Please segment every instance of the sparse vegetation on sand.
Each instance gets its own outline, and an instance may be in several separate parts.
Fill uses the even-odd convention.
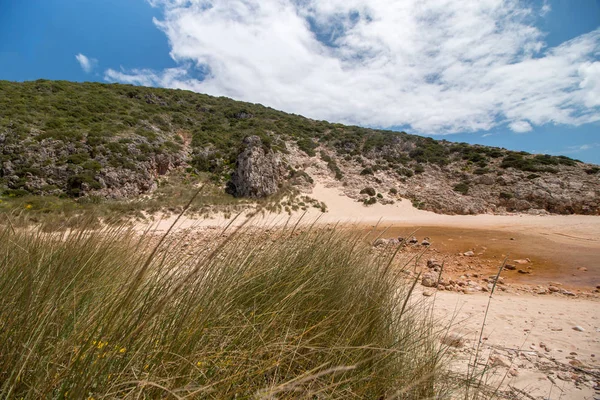
[[[137,235],[121,226],[96,230],[84,225],[75,230],[55,232],[50,229],[18,229],[6,219],[0,233],[0,397],[33,399],[163,398],[385,398],[418,399],[444,397],[450,386],[456,384],[444,368],[444,350],[438,339],[445,329],[435,325],[428,308],[408,300],[413,286],[404,279],[400,268],[390,267],[392,255],[374,255],[362,238],[338,231],[281,229],[270,241],[256,242],[247,227],[225,234],[217,232],[211,246],[192,249],[166,234],[157,245],[156,235]]]

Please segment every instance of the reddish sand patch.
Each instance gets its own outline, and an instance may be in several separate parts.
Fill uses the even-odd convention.
[[[600,253],[597,246],[588,241],[581,240],[581,243],[556,243],[547,236],[539,234],[512,233],[508,230],[491,230],[467,228],[452,228],[432,226],[422,227],[394,227],[376,229],[370,236],[375,237],[385,231],[381,237],[406,237],[413,234],[421,241],[425,237],[429,237],[432,244],[425,258],[447,255],[451,257],[451,262],[457,262],[464,266],[472,266],[472,273],[494,274],[507,256],[507,263],[515,265],[517,270],[504,270],[501,275],[509,282],[533,285],[548,285],[552,282],[560,282],[566,287],[591,290],[600,284]],[[468,251],[474,251],[475,257],[467,257],[459,255]],[[516,264],[513,260],[524,260],[529,259],[527,264]],[[519,269],[530,273],[526,274],[518,273]],[[364,228],[367,233],[371,228]]]

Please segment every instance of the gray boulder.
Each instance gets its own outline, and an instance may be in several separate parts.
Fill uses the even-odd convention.
[[[238,155],[236,168],[232,176],[230,184],[230,192],[237,197],[263,198],[278,192],[278,186],[281,175],[280,170],[280,162],[278,158],[271,149],[266,149],[261,139],[257,136],[249,136],[244,139],[242,152]]]

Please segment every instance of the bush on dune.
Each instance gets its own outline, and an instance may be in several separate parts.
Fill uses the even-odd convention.
[[[435,398],[446,386],[447,374],[442,371],[443,351],[439,345],[434,327],[429,310],[408,300],[412,286],[402,278],[398,268],[389,268],[390,257],[375,256],[360,238],[337,231],[312,231],[291,235],[290,230],[281,230],[275,240],[258,243],[249,230],[239,229],[224,239],[216,235],[213,250],[202,247],[192,254],[168,235],[156,249],[147,235],[141,237],[124,228],[82,229],[53,234],[45,229],[15,230],[8,226],[0,232],[0,374],[0,397],[7,398],[316,398]]]

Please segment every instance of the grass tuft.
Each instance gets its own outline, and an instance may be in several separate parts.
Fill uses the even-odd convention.
[[[274,233],[270,240],[257,241],[252,228],[241,228],[224,236],[219,232],[193,251],[167,234],[157,246],[156,237],[147,233],[141,236],[124,227],[80,226],[78,230],[14,229],[6,224],[0,232],[0,395],[4,398],[291,398],[439,398],[447,386],[438,336],[429,309],[409,299],[412,289],[398,268],[389,268],[389,258],[372,254],[368,245],[360,238],[338,230],[300,231],[283,229]]]

